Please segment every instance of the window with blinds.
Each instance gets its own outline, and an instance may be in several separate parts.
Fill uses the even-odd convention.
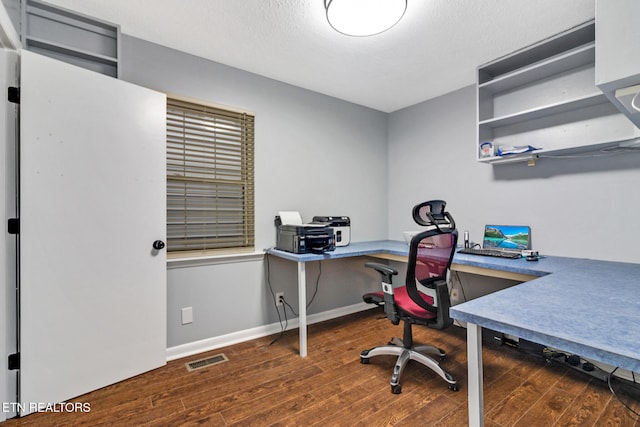
[[[200,251],[235,248],[252,248],[254,244],[254,116],[247,113],[237,112],[181,100],[168,98],[167,105],[167,248],[169,252]]]

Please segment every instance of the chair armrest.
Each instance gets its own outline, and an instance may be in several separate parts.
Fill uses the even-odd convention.
[[[380,273],[382,277],[381,283],[382,287],[384,302],[384,307],[385,313],[391,322],[395,325],[399,324],[400,320],[396,307],[394,297],[394,289],[392,283],[392,276],[398,274],[397,270],[384,264],[373,262],[367,262],[365,267],[374,269]]]
[[[387,265],[375,262],[369,262],[365,263],[365,267],[372,268],[379,272],[380,274],[386,277],[390,277],[398,274],[397,270]]]

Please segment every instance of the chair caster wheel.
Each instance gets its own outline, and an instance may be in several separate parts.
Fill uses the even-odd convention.
[[[449,384],[449,389],[453,391],[459,391],[459,387],[457,383],[453,384]]]
[[[360,359],[360,363],[363,364],[369,364],[369,360],[370,359],[361,357]]]
[[[400,394],[402,390],[402,386],[399,384],[397,385],[392,385],[391,388],[391,392],[394,394]]]

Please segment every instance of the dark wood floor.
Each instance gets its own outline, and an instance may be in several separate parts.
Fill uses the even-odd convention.
[[[441,379],[425,368],[410,363],[403,375],[403,392],[398,395],[391,394],[388,382],[395,359],[385,356],[374,358],[368,366],[359,363],[359,351],[384,343],[393,336],[400,336],[402,327],[392,325],[377,309],[310,326],[309,335],[309,357],[298,357],[297,330],[290,331],[271,346],[272,337],[258,339],[189,358],[170,362],[167,366],[80,397],[73,401],[90,404],[90,411],[85,413],[38,413],[0,423],[1,427],[18,426],[103,425],[176,426],[180,425],[245,426],[289,425],[294,426],[370,426],[381,425],[420,426],[464,426],[468,424],[467,405],[466,338],[465,329],[454,327],[441,332],[415,326],[414,335],[417,341],[430,343],[446,349],[449,358],[442,365],[460,380],[460,392],[451,391]],[[512,348],[486,344],[483,349],[485,390],[485,426],[640,426],[640,422],[612,395],[604,382],[559,364],[546,362],[541,358],[525,355]],[[183,363],[223,352],[230,361],[188,373]],[[623,397],[636,411],[640,411],[640,402],[624,393]]]

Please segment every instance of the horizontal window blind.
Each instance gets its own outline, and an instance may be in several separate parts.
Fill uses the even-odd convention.
[[[169,252],[252,247],[254,243],[254,118],[251,114],[231,111],[209,106],[168,98],[167,105],[167,247]]]

